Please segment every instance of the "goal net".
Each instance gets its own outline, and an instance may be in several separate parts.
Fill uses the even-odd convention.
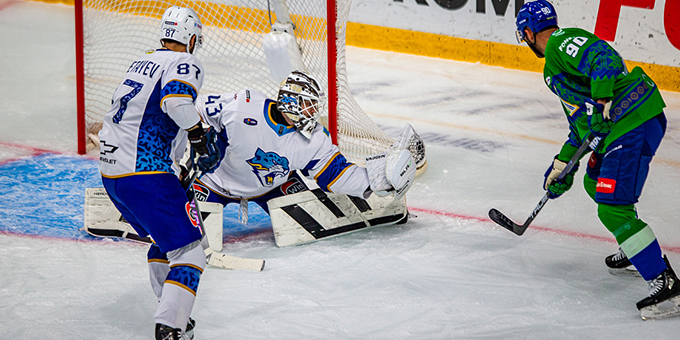
[[[369,118],[352,97],[348,84],[345,60],[345,35],[351,0],[217,0],[213,1],[85,0],[76,0],[77,31],[83,33],[77,44],[82,45],[81,64],[79,78],[79,152],[84,153],[90,135],[94,141],[103,117],[110,107],[111,97],[130,64],[146,51],[160,47],[159,36],[160,19],[167,8],[175,5],[195,9],[203,24],[204,43],[197,56],[204,66],[205,76],[201,93],[237,92],[246,88],[259,90],[275,100],[280,82],[273,78],[263,47],[263,39],[275,25],[288,22],[298,46],[305,70],[317,78],[328,95],[328,102],[322,120],[343,154],[352,161],[362,164],[365,156],[383,151],[395,141],[386,134]]]

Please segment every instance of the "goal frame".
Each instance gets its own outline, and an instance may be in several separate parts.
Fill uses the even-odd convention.
[[[84,34],[83,5],[83,0],[74,0],[75,14],[76,78],[77,94],[76,98],[77,102],[77,152],[82,155],[87,153],[87,141],[88,143],[86,116],[85,74],[84,72],[85,66],[84,51],[85,47]],[[327,0],[327,23],[328,89],[328,128],[333,144],[338,144],[338,123],[337,125],[338,114],[337,61],[338,63],[336,42],[337,8],[336,0]]]

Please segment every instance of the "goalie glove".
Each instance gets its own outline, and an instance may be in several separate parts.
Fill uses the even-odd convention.
[[[413,184],[415,178],[416,166],[410,151],[407,149],[390,149],[388,152],[386,164],[386,176],[388,180],[394,188],[396,200],[402,198]]]
[[[380,154],[370,156],[366,158],[366,166],[371,190],[379,196],[383,197],[393,193],[397,199],[401,198],[409,190],[413,183],[415,178],[416,167],[410,152],[406,149],[395,148],[391,148]]]
[[[366,157],[365,161],[371,190],[377,195],[381,197],[387,196],[393,188],[389,181],[387,179],[385,170],[387,155],[387,151],[382,153]]]

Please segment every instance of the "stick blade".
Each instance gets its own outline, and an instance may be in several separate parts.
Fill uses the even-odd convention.
[[[261,259],[255,259],[235,257],[222,253],[215,252],[208,248],[205,250],[207,257],[207,264],[215,267],[233,270],[253,271],[258,272],[263,271],[265,264],[265,260]]]
[[[509,230],[519,236],[523,234],[526,229],[526,227],[515,223],[502,213],[498,209],[492,208],[488,213],[491,220],[504,228]]]

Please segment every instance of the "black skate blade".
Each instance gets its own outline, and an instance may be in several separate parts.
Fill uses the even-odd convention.
[[[636,270],[632,265],[627,267],[621,268],[608,268],[609,273],[612,275],[616,276],[635,277],[639,278],[641,276],[637,270]]]
[[[654,305],[648,306],[640,309],[641,317],[644,321],[651,320],[658,320],[667,318],[678,315],[680,314],[680,295],[679,295]]]

